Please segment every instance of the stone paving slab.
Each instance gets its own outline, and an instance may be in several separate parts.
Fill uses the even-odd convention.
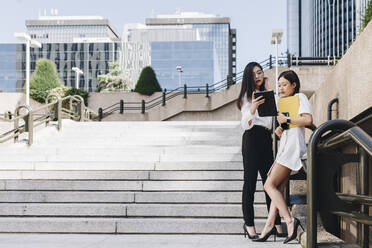
[[[44,234],[0,234],[0,248],[51,248],[49,247],[58,248],[123,248],[121,247],[130,248],[187,248],[191,247],[206,248],[244,248],[248,247],[253,248],[282,248],[287,247],[296,248],[300,248],[301,244],[291,243],[290,245],[281,243],[283,239],[279,239],[275,242],[271,239],[264,243],[255,243],[245,238],[241,235],[80,235],[70,234],[66,235]]]

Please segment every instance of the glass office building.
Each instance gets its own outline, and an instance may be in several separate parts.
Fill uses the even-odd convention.
[[[44,58],[52,60],[55,64],[60,78],[65,85],[75,87],[76,74],[72,71],[72,67],[79,67],[85,74],[80,75],[79,88],[90,91],[94,91],[98,84],[97,75],[109,73],[109,62],[117,61],[120,54],[120,43],[44,43],[40,49],[31,48],[30,57],[30,72],[32,73],[35,69],[37,59]],[[25,82],[26,74],[26,46],[23,44],[0,44],[0,90],[7,92],[18,92],[22,91]]]
[[[287,0],[287,8],[288,52],[300,56],[312,56],[316,57],[337,56],[342,56],[353,41],[360,30],[363,15],[370,0]]]
[[[211,84],[213,81],[214,61],[213,48],[213,42],[203,41],[179,41],[175,42],[151,42],[151,65],[155,72],[156,72],[157,78],[162,88],[171,89],[177,88],[179,86],[183,87],[184,83],[188,86],[205,86],[206,83]],[[179,85],[179,73],[175,68],[180,65],[182,65],[182,70],[189,73],[182,73],[181,85]]]
[[[21,71],[21,64],[22,44],[16,44],[0,44],[0,91],[5,92],[18,92],[22,91],[23,84],[21,82],[23,77],[25,80],[25,69]]]
[[[161,71],[157,72],[157,65],[150,63],[154,68],[156,73],[164,80],[174,80],[173,78],[177,73],[176,66],[181,66],[183,69],[182,77],[192,79],[191,82],[197,79],[196,75],[202,71],[206,72],[212,68],[213,70],[209,71],[209,76],[205,76],[204,73],[199,75],[199,79],[198,86],[207,83],[211,84],[217,81],[220,81],[228,77],[235,78],[236,72],[236,30],[230,28],[230,22],[229,18],[197,13],[181,13],[174,15],[161,15],[154,18],[150,18],[146,19],[146,25],[140,24],[129,24],[124,26],[123,38],[124,42],[132,43],[141,42],[148,42],[151,46],[150,57],[152,63],[158,60],[152,58],[155,52],[151,49],[157,49],[161,41],[164,42],[164,47],[168,47],[171,49],[178,46],[175,44],[183,44],[184,49],[189,49],[190,56],[198,53],[200,48],[194,44],[200,42],[200,47],[207,46],[204,44],[210,44],[212,51],[200,53],[198,62],[201,69],[195,71],[187,69],[188,65],[187,59],[181,58],[177,59],[176,53],[169,62],[163,62],[175,65],[173,68],[169,67],[169,72],[165,73],[165,67],[162,67]],[[178,80],[175,80],[172,88],[178,87]],[[165,79],[165,75],[169,75],[171,78]],[[163,53],[167,53],[166,49],[162,49]],[[156,50],[156,57],[160,51]],[[206,60],[206,64],[199,63]],[[209,61],[213,61],[212,67]],[[205,82],[208,78],[210,82]],[[173,53],[174,49],[169,51]],[[170,84],[166,83],[167,87]]]

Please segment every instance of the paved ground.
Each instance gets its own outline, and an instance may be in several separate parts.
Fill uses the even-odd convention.
[[[298,243],[294,241],[290,244],[282,245],[283,237],[274,242],[272,236],[266,243],[255,243],[239,235],[152,235],[82,235],[70,234],[66,235],[58,234],[0,234],[0,248],[49,248],[114,248],[118,247],[123,248],[182,248],[190,247],[205,248],[232,248],[236,247],[264,248],[270,248],[272,247],[279,248],[283,247],[298,248],[302,247]]]

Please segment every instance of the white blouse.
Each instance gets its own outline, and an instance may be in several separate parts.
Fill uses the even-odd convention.
[[[255,111],[254,115],[251,114],[250,109],[252,105],[252,103],[247,100],[246,93],[243,97],[243,103],[241,109],[242,118],[241,121],[241,126],[243,130],[247,130],[251,129],[254,125],[259,125],[264,127],[268,129],[272,129],[272,117],[260,117],[258,114],[258,110]],[[249,120],[250,121],[252,120],[251,124],[249,124]]]

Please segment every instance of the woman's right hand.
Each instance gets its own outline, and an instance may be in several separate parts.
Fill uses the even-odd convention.
[[[254,97],[254,91],[252,94],[252,104],[250,110],[251,114],[254,115],[259,105],[263,104],[265,101],[266,100],[262,97],[264,96],[260,96],[257,98]]]
[[[282,135],[283,131],[282,127],[278,126],[275,131],[275,133],[278,137],[280,139]]]

